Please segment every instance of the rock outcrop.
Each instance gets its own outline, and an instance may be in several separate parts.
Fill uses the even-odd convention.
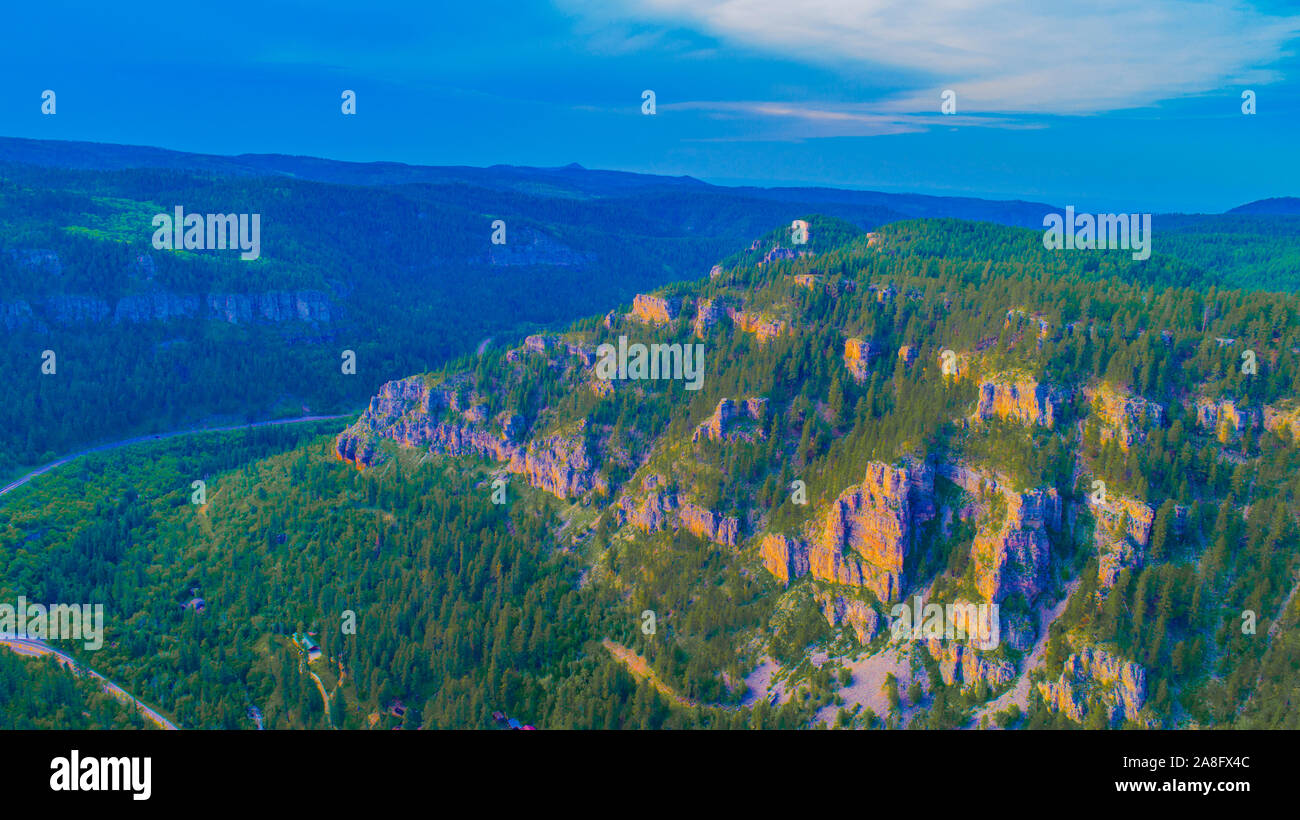
[[[772,262],[793,260],[796,256],[793,250],[777,246],[768,251],[759,263],[760,268]]]
[[[682,300],[678,298],[668,298],[645,294],[638,294],[634,297],[632,312],[628,315],[631,319],[645,323],[655,325],[666,324],[676,319],[680,314],[682,307]]]
[[[1047,586],[1051,547],[1047,529],[1058,530],[1061,525],[1061,501],[1055,488],[1038,488],[1022,492],[1002,490],[1000,494],[1002,511],[1001,520],[986,520],[980,527],[971,550],[976,588],[986,602],[999,603],[1010,595],[1019,593],[1032,602]]]
[[[504,267],[537,265],[580,268],[595,261],[595,255],[587,252],[578,251],[538,231],[525,228],[514,232],[506,243],[490,245],[487,252],[487,264]]]
[[[63,265],[57,252],[49,249],[36,249],[12,248],[7,251],[7,255],[19,266],[35,273],[53,276],[60,276],[63,272]]]
[[[1099,564],[1099,587],[1104,588],[1112,587],[1124,568],[1135,569],[1142,566],[1150,540],[1155,511],[1151,506],[1139,500],[1121,496],[1111,496],[1104,505],[1089,501],[1089,506],[1097,522],[1094,538],[1098,550]]]
[[[111,308],[107,301],[97,296],[70,294],[55,296],[45,301],[43,309],[51,324],[58,326],[78,326],[111,320],[114,324],[136,324],[200,318],[222,321],[234,324],[258,322],[278,323],[295,320],[324,323],[332,320],[329,296],[320,291],[269,291],[261,293],[210,293],[203,296],[158,290],[122,295]]]
[[[324,293],[317,291],[288,292],[284,291],[270,291],[258,294],[213,293],[207,294],[206,301],[210,317],[237,324],[258,321],[281,322],[295,319],[304,321],[329,322],[331,318],[328,299]]]
[[[1038,688],[1048,706],[1081,723],[1088,717],[1091,702],[1095,696],[1106,711],[1108,724],[1112,725],[1125,720],[1138,720],[1138,714],[1146,700],[1146,675],[1142,666],[1134,662],[1126,662],[1099,648],[1087,647],[1068,657],[1059,680],[1038,683]]]
[[[992,689],[1009,684],[1016,676],[1015,666],[1008,661],[992,657],[980,652],[968,642],[932,638],[928,642],[929,653],[937,660],[942,680],[948,685],[975,686],[983,682]]]
[[[814,273],[808,274],[798,274],[793,277],[795,284],[808,290],[813,291],[820,289],[830,297],[835,298],[844,293],[852,292],[857,288],[854,280],[836,276],[826,276]]]
[[[850,628],[859,644],[867,645],[877,636],[881,625],[881,618],[874,608],[868,603],[820,589],[814,591],[814,599],[820,607],[830,626],[835,627],[846,626]]]
[[[561,352],[565,355],[579,359],[584,366],[591,367],[595,365],[597,357],[595,348],[589,345],[571,342],[554,335],[544,334],[534,334],[526,337],[521,348],[507,352],[506,360],[510,362],[522,361],[522,356],[529,353],[541,355],[549,358],[551,354]],[[559,362],[552,361],[553,366]]]
[[[683,528],[702,539],[730,547],[736,546],[739,533],[739,520],[735,517],[722,515],[695,504],[683,494],[663,491],[661,478],[651,475],[642,480],[639,494],[624,494],[615,509],[616,519],[620,525],[631,524],[645,532]]]
[[[485,415],[472,405],[462,407],[457,393],[442,386],[431,386],[419,375],[384,384],[360,419],[336,438],[336,454],[360,468],[372,467],[381,457],[377,442],[385,438],[404,446],[452,456],[471,455],[505,462],[508,472],[523,475],[529,484],[562,498],[575,498],[597,489],[608,490],[585,435],[586,420],[581,420],[575,433],[553,435],[525,443],[520,441],[522,422],[513,413],[498,416],[501,432],[494,434],[480,424]],[[460,422],[444,419],[444,415],[460,415]]]
[[[1105,384],[1085,394],[1093,402],[1093,413],[1100,425],[1101,438],[1104,443],[1114,438],[1125,452],[1135,445],[1145,441],[1149,432],[1162,426],[1166,415],[1164,406],[1143,397],[1118,391]]]
[[[114,311],[113,319],[115,323],[135,324],[152,321],[165,321],[192,318],[199,314],[201,301],[198,296],[190,294],[176,294],[165,291],[156,291],[125,296],[119,300]]]
[[[1293,439],[1300,440],[1300,406],[1265,406],[1263,410],[1263,424],[1266,429],[1279,435],[1287,431]]]
[[[870,589],[882,603],[899,599],[906,588],[905,565],[909,551],[915,542],[917,526],[934,517],[933,489],[934,469],[924,462],[897,467],[874,461],[868,467],[863,482],[843,491],[827,512],[798,535],[767,533],[760,543],[760,553],[768,570],[785,583],[806,573],[821,580]]]
[[[696,336],[702,339],[706,337],[711,328],[728,315],[729,310],[735,310],[742,302],[732,297],[720,297],[699,300],[696,316],[693,322],[693,329]]]
[[[111,314],[111,309],[105,300],[94,296],[84,295],[69,294],[53,296],[43,304],[52,325],[67,326],[81,325],[105,321]]]
[[[713,413],[695,429],[692,435],[692,442],[708,441],[721,442],[762,440],[766,434],[763,428],[766,418],[767,398],[749,398],[739,402],[725,398],[720,400]],[[751,422],[738,427],[737,422]]]
[[[1218,430],[1224,424],[1234,433],[1242,433],[1248,429],[1260,427],[1263,421],[1263,415],[1260,408],[1243,406],[1231,399],[1222,399],[1218,400],[1205,398],[1198,401],[1196,407],[1198,425],[1213,432]]]
[[[732,309],[727,312],[737,329],[755,335],[760,342],[765,342],[778,338],[786,333],[789,328],[788,322],[782,319],[778,319],[759,312],[748,312]]]
[[[48,328],[36,318],[29,303],[24,300],[18,300],[10,303],[0,303],[0,326],[4,327],[6,331],[13,332],[31,327],[40,332],[47,332]]]
[[[997,418],[1050,427],[1055,425],[1061,395],[1060,391],[1041,384],[1027,376],[1000,376],[983,381],[979,386],[979,400],[975,415],[976,420]]]
[[[878,346],[870,340],[865,340],[851,336],[845,341],[844,358],[845,366],[855,381],[861,383],[867,378],[872,360],[881,353]]]

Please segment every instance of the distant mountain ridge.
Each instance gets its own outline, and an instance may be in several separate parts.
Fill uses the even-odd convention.
[[[1265,215],[1300,215],[1300,197],[1277,197],[1259,200],[1247,203],[1224,212],[1230,214]]]
[[[496,165],[483,168],[464,166],[424,166],[393,162],[355,162],[276,154],[247,154],[228,156],[192,153],[154,147],[0,137],[0,162],[79,170],[113,171],[140,168],[154,168],[238,176],[285,176],[311,181],[372,187],[424,184],[465,184],[493,189],[518,191],[535,195],[578,198],[621,196],[652,191],[704,193],[787,204],[803,204],[847,218],[859,215],[845,209],[868,213],[882,221],[924,217],[963,218],[1021,227],[1041,227],[1044,213],[1060,210],[1049,204],[1017,200],[987,200],[969,197],[945,197],[817,187],[736,187],[713,185],[688,176],[667,176],[621,171],[588,169],[576,163],[554,168]]]

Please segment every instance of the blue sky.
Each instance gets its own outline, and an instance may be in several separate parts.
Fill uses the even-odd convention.
[[[1219,211],[1257,198],[1300,194],[1296,147],[1300,140],[1300,7],[1280,3],[1096,0],[1087,3],[931,0],[555,0],[551,2],[411,3],[259,2],[87,4],[54,1],[6,10],[7,47],[0,55],[0,135],[152,145],[204,153],[292,153],[359,161],[388,160],[424,164],[566,164],[690,176],[726,184],[803,184],[1039,200],[1105,211]],[[342,89],[358,92],[357,116],[339,113]],[[40,94],[47,87],[57,93],[57,115],[42,116]],[[1256,92],[1258,114],[1241,114],[1242,90]],[[940,113],[941,93],[956,91],[957,114]],[[644,89],[656,92],[657,114],[640,113]]]

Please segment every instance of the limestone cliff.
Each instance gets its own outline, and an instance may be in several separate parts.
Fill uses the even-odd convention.
[[[938,662],[940,673],[945,684],[973,686],[983,683],[995,688],[1008,684],[1015,678],[1016,672],[1014,665],[1008,661],[979,652],[970,642],[932,638],[927,642],[930,653]]]
[[[820,607],[829,624],[833,627],[847,626],[851,629],[858,642],[863,645],[869,644],[879,632],[881,621],[880,616],[870,604],[825,590],[817,589],[814,593],[814,599]]]
[[[1197,421],[1200,426],[1213,432],[1218,430],[1224,424],[1234,433],[1241,433],[1248,429],[1260,427],[1264,418],[1260,408],[1243,406],[1234,400],[1228,399],[1217,399],[1202,398],[1196,404]]]
[[[765,342],[778,338],[786,333],[789,329],[789,324],[783,319],[778,319],[760,312],[733,310],[727,311],[736,328],[744,332],[751,333],[761,342]]]
[[[881,353],[878,346],[870,340],[865,340],[854,337],[846,339],[844,351],[844,359],[845,365],[854,380],[861,383],[867,378],[872,360]]]
[[[696,336],[702,339],[706,337],[711,328],[728,315],[728,311],[737,309],[743,304],[742,300],[732,297],[719,296],[709,299],[700,299],[697,308],[697,313],[693,323],[693,329]]]
[[[724,516],[694,503],[684,494],[666,491],[662,477],[652,474],[642,480],[639,491],[623,494],[615,508],[616,521],[621,525],[630,523],[645,532],[683,528],[700,538],[722,545],[735,547],[739,533],[739,520],[732,516]]]
[[[1294,439],[1300,440],[1300,406],[1279,405],[1277,406],[1265,406],[1263,410],[1263,423],[1265,428],[1271,432],[1282,434],[1285,430]]]
[[[1164,406],[1140,396],[1118,391],[1106,383],[1085,392],[1085,396],[1092,402],[1094,418],[1099,422],[1102,442],[1115,439],[1126,453],[1134,445],[1145,441],[1149,432],[1162,426],[1166,415]]]
[[[484,427],[485,415],[478,404],[462,405],[457,392],[444,386],[430,386],[422,375],[385,383],[360,419],[336,438],[337,456],[362,468],[372,466],[382,458],[377,443],[384,438],[405,446],[445,455],[472,455],[504,462],[509,472],[524,476],[528,483],[561,498],[575,498],[597,489],[608,490],[608,484],[601,475],[585,431],[586,420],[580,421],[572,433],[551,435],[526,442],[520,441],[522,421],[512,413],[498,416],[499,434]]]
[[[879,462],[870,463],[862,483],[844,490],[826,513],[797,535],[766,533],[759,546],[766,567],[785,583],[806,573],[817,579],[870,589],[883,603],[897,600],[906,589],[905,564],[910,548],[914,545],[917,527],[934,516],[933,491],[934,469],[923,463],[895,467]]]
[[[692,442],[709,441],[720,442],[761,440],[766,436],[763,427],[766,420],[767,398],[756,397],[738,401],[725,398],[720,400],[713,413],[695,429],[692,435]]]
[[[997,418],[1050,427],[1055,426],[1058,409],[1061,399],[1061,391],[1039,383],[1031,377],[1004,374],[980,382],[978,404],[975,414],[977,420]]]
[[[982,597],[990,603],[999,603],[1011,594],[1019,593],[1031,601],[1046,589],[1049,577],[1051,547],[1047,532],[1048,528],[1055,530],[1061,527],[1061,505],[1059,495],[1054,488],[1038,488],[1021,492],[1003,491],[1001,495],[1003,509],[1001,520],[987,520],[980,528],[971,549],[976,587]]]
[[[1138,720],[1138,714],[1146,700],[1146,675],[1142,666],[1134,662],[1126,662],[1099,648],[1085,647],[1080,651],[1070,655],[1066,660],[1059,680],[1038,683],[1038,688],[1048,706],[1081,723],[1088,717],[1091,699],[1095,696],[1106,711],[1108,724],[1114,725],[1125,720]]]
[[[1151,506],[1137,499],[1120,496],[1108,497],[1106,504],[1095,503],[1089,497],[1089,507],[1097,522],[1094,538],[1098,551],[1099,563],[1099,587],[1106,588],[1113,586],[1120,572],[1126,568],[1135,569],[1141,567],[1144,562],[1149,544],[1155,512]]]
[[[665,324],[674,320],[680,315],[683,304],[681,298],[668,298],[645,294],[638,294],[634,297],[632,310],[628,317],[634,320],[653,325]]]

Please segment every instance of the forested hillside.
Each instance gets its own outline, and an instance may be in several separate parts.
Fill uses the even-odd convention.
[[[491,727],[496,711],[537,727],[1181,727],[1290,725],[1296,672],[1300,404],[1300,295],[1219,287],[1198,261],[1159,251],[1143,263],[1124,251],[1045,251],[1037,231],[950,220],[903,220],[865,234],[853,223],[816,216],[802,244],[784,226],[740,247],[698,278],[604,304],[566,329],[513,337],[425,372],[416,366],[380,387],[356,422],[326,435],[267,431],[146,447],[79,461],[7,496],[0,510],[0,589],[41,599],[105,601],[109,624],[104,650],[67,647],[186,727],[251,727],[249,707],[258,706],[270,727]],[[627,344],[701,346],[705,371],[696,391],[686,378],[611,379],[599,362]],[[896,630],[896,605],[916,599],[965,610],[1000,637],[993,644]],[[295,633],[319,642],[319,660],[300,652]],[[207,480],[207,503],[191,503],[194,479]]]
[[[208,422],[355,410],[388,379],[440,367],[453,357],[624,304],[637,292],[701,276],[716,261],[747,246],[754,235],[812,213],[828,214],[865,231],[912,217],[955,217],[1026,227],[999,248],[971,246],[954,231],[928,251],[948,257],[997,252],[1030,253],[1050,267],[1058,264],[1034,250],[1048,205],[812,188],[724,188],[690,179],[566,168],[439,168],[262,155],[220,157],[123,146],[0,139],[0,379],[15,386],[14,399],[0,408],[0,477],[98,442]],[[1122,270],[1151,283],[1294,290],[1300,217],[1277,215],[1273,206],[1262,215],[1156,216],[1155,258]],[[151,218],[180,206],[189,214],[259,213],[263,230],[257,260],[218,250],[155,250]],[[1099,276],[1116,272],[1118,262],[1091,259]],[[343,373],[345,350],[355,355],[355,374]]]

